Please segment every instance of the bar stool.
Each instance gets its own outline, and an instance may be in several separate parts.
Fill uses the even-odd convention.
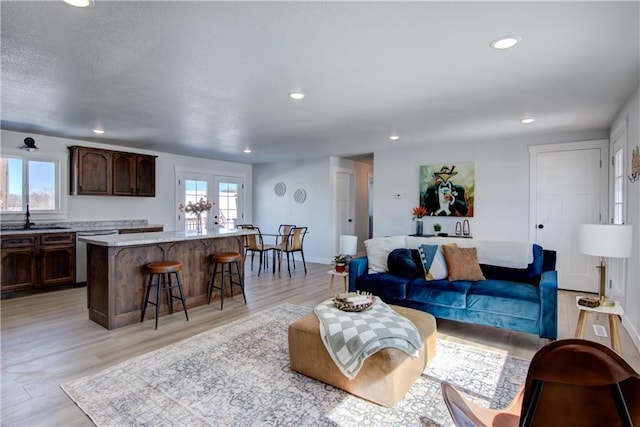
[[[221,291],[221,310],[223,310],[224,291],[225,281],[225,266],[227,267],[229,278],[229,284],[231,293],[231,297],[233,297],[233,284],[240,286],[245,304],[246,304],[246,299],[242,275],[240,269],[240,264],[239,262],[242,258],[242,254],[235,252],[221,252],[213,255],[212,257],[214,264],[213,272],[211,277],[208,302],[210,304],[214,288]],[[215,280],[217,273],[218,264],[222,264],[220,287],[215,285]],[[232,265],[235,265],[236,269],[235,273],[233,272]],[[234,281],[234,274],[236,277],[237,281]]]
[[[173,299],[178,299],[181,301],[187,322],[189,319],[181,280],[179,272],[183,269],[181,263],[176,261],[164,261],[162,262],[153,262],[146,265],[149,276],[141,319],[143,323],[148,304],[155,305],[156,309],[155,318],[155,330],[158,326],[159,310],[160,304],[161,292],[164,288],[167,292],[170,313],[173,314]],[[155,286],[157,289],[155,303],[149,300],[151,288]],[[172,288],[178,288],[180,296],[174,296]],[[171,273],[175,275],[177,285],[172,283]],[[152,283],[155,274],[157,279],[155,284]],[[165,273],[167,281],[163,280]]]

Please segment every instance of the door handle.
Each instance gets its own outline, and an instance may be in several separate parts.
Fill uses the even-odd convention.
[[[543,229],[544,227],[544,225],[542,224],[538,224],[537,228],[539,229]]]
[[[353,222],[353,220],[352,219],[348,219],[348,222]]]

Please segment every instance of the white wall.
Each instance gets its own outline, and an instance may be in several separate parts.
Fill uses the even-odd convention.
[[[74,221],[126,220],[147,219],[150,224],[162,224],[167,232],[174,230],[178,203],[175,199],[175,167],[190,168],[210,171],[214,174],[228,175],[233,174],[245,176],[245,204],[246,220],[251,222],[252,202],[253,197],[252,186],[252,165],[174,155],[150,151],[68,139],[2,130],[0,132],[1,142],[0,153],[5,155],[16,154],[23,156],[58,156],[61,160],[62,195],[66,200],[66,208],[62,219]],[[156,197],[116,197],[94,196],[70,196],[68,180],[69,172],[69,155],[67,146],[76,145],[147,154],[157,155],[156,166]],[[27,136],[34,137],[39,150],[32,154],[19,149]],[[49,218],[32,214],[32,221],[44,220]],[[5,214],[3,220],[8,219]]]
[[[632,337],[636,346],[640,351],[640,218],[640,182],[630,183],[627,179],[627,224],[633,225],[632,257],[627,261],[626,282],[626,299],[623,303],[625,314],[623,318],[623,324]],[[625,152],[627,156],[625,167],[625,175],[630,175],[631,150],[640,145],[640,85],[615,118],[610,129],[615,130],[627,123],[627,146]]]
[[[469,218],[471,234],[478,239],[528,240],[529,194],[529,168],[528,143],[524,141],[504,141],[479,144],[473,143],[461,145],[453,145],[444,149],[440,146],[428,146],[417,149],[397,149],[374,153],[374,236],[409,234],[415,232],[415,226],[412,220],[412,208],[419,205],[419,167],[426,164],[475,162],[475,197],[474,218]],[[442,232],[455,233],[455,222],[463,218],[445,217],[426,217],[424,221],[425,233],[433,232],[433,224],[437,222],[442,225]],[[403,196],[399,200],[394,197],[398,192]]]
[[[332,220],[330,215],[332,202],[330,188],[329,157],[306,160],[301,160],[293,162],[278,162],[266,164],[254,165],[253,171],[254,181],[254,207],[253,224],[259,227],[263,233],[273,233],[277,231],[280,224],[291,224],[309,227],[309,232],[304,241],[305,259],[311,262],[325,262],[329,249],[328,233],[331,228]],[[294,192],[298,189],[305,189],[307,198],[304,203],[298,203],[293,200]],[[274,193],[275,185],[280,182],[286,184],[286,193],[281,197]]]
[[[367,234],[368,220],[366,186],[367,174],[371,172],[371,165],[330,157],[324,157],[291,162],[282,162],[254,165],[254,223],[264,232],[275,232],[280,224],[292,224],[309,227],[309,232],[304,241],[305,257],[309,262],[328,263],[336,256],[334,198],[334,173],[336,168],[354,169],[356,173],[356,231],[359,237],[359,246]],[[304,204],[294,202],[293,194],[297,188],[304,188],[308,196]],[[274,188],[278,182],[283,182],[288,190],[282,198],[274,194]]]

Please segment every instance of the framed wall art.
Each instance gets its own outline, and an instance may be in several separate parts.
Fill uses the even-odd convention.
[[[463,163],[454,163],[425,165],[420,167],[420,204],[426,208],[428,216],[441,216],[474,217],[475,167],[475,162],[465,162]]]

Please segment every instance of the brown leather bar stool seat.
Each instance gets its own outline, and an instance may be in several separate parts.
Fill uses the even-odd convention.
[[[214,266],[210,282],[208,303],[210,304],[214,289],[221,290],[221,310],[223,310],[225,279],[226,274],[228,274],[230,292],[232,298],[233,296],[233,285],[238,285],[241,289],[244,301],[246,305],[246,298],[244,288],[243,277],[240,268],[240,262],[242,259],[242,254],[237,252],[222,252],[212,255]],[[218,265],[222,265],[221,272],[221,278],[219,286],[215,285],[215,280],[217,273]],[[234,273],[232,266],[236,265]]]
[[[164,261],[162,262],[154,262],[146,264],[146,269],[149,274],[149,279],[146,289],[146,293],[141,318],[141,322],[143,322],[148,304],[155,305],[156,309],[155,318],[155,329],[157,329],[158,323],[160,302],[161,298],[161,291],[166,290],[170,313],[173,314],[173,299],[177,299],[181,301],[187,322],[189,320],[187,310],[180,274],[179,274],[182,269],[182,263],[175,261]],[[150,300],[151,287],[156,287],[156,297],[155,302]],[[179,292],[179,297],[173,294],[173,288],[177,288]],[[176,284],[172,283],[172,274],[175,276]],[[154,276],[156,276],[156,284],[153,283]]]

